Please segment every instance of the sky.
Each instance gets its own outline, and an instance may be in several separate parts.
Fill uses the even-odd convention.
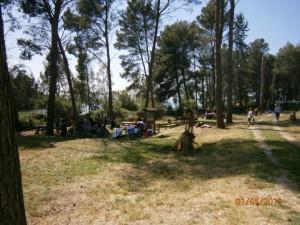
[[[300,44],[300,0],[238,0],[236,9],[236,13],[242,12],[248,22],[249,28],[247,42],[251,42],[257,38],[264,38],[269,45],[271,54],[276,54],[280,48],[284,46],[288,42],[295,44]],[[9,65],[24,63],[28,71],[38,78],[40,73],[44,68],[43,63],[45,55],[41,56],[36,56],[30,61],[23,61],[18,58],[19,53],[16,44],[16,39],[23,36],[22,31],[18,31],[14,33],[10,33],[6,36],[7,52]],[[184,20],[191,21],[195,20],[196,16],[200,14],[202,6],[203,8],[209,0],[202,0],[201,5],[194,5],[185,9],[181,9],[176,11],[166,18],[162,27],[167,24],[173,23],[179,20]],[[113,58],[111,63],[112,67],[113,81],[113,90],[120,90],[125,89],[128,84],[127,81],[121,78],[122,68],[120,65],[119,52],[112,48],[112,54]],[[69,56],[70,63],[73,74],[76,74],[75,69],[76,59]]]

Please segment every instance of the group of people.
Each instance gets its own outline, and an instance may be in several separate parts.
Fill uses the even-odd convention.
[[[253,123],[255,122],[255,118],[254,115],[256,115],[256,112],[251,109],[253,108],[250,108],[248,112],[247,119],[248,117],[248,127]],[[274,111],[276,121],[278,122],[280,118],[280,114],[282,110],[280,105],[278,104],[276,104],[273,113]]]
[[[115,138],[119,138],[128,135],[129,138],[132,138],[146,136],[152,136],[153,132],[151,125],[151,124],[146,122],[145,120],[139,119],[136,123],[132,124],[131,123],[126,126],[127,127],[121,128],[120,127],[120,126],[114,128],[113,131],[112,137]]]

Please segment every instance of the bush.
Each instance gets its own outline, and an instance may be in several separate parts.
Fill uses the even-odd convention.
[[[19,119],[19,120],[16,125],[16,130],[19,131],[24,131],[33,130],[35,128],[35,124],[34,124],[33,120],[29,119],[30,120],[26,119],[28,120],[24,119]]]
[[[73,113],[72,110],[72,106],[69,100],[59,97],[61,98],[57,98],[56,103],[56,118],[66,118],[67,121],[70,121],[72,118]]]
[[[43,119],[39,119],[44,115],[40,115],[36,113],[33,111],[28,111],[26,112],[19,112],[18,114],[18,118],[16,118],[16,130],[19,131],[25,131],[34,129],[35,127],[41,123],[41,120],[44,120],[44,116]]]

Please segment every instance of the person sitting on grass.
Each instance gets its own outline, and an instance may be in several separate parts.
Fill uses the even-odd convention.
[[[255,121],[254,120],[254,115],[251,107],[248,112],[248,128],[251,124],[251,120]]]
[[[115,126],[117,127],[113,128],[113,131],[112,138],[117,139],[117,138],[121,138],[122,136],[122,131],[120,127],[119,126]]]
[[[129,139],[130,139],[134,138],[135,132],[134,133],[134,128],[130,123],[127,128],[127,131]]]

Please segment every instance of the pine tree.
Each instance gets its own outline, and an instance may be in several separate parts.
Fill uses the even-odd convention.
[[[4,26],[2,14],[2,7],[5,7],[9,1],[5,1],[4,5],[1,0],[0,7],[0,73],[0,122],[1,126],[0,133],[0,223],[4,225],[26,225],[26,218],[23,197],[21,173],[18,148],[16,143],[15,132],[15,117],[14,108],[12,102],[9,71],[8,70],[4,33]]]

